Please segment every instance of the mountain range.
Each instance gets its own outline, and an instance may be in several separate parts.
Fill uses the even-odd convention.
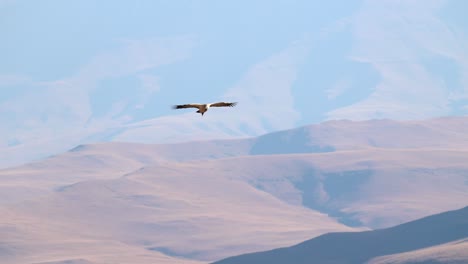
[[[448,117],[416,121],[373,120],[367,121],[331,121],[251,138],[166,144],[151,144],[112,142],[77,146],[69,151],[43,160],[0,171],[0,262],[8,264],[31,263],[205,263],[236,255],[290,246],[327,233],[358,231],[386,228],[433,214],[466,206],[468,199],[468,134],[468,117]],[[460,248],[455,242],[422,252],[443,252],[445,248]],[[375,260],[388,264],[394,256],[386,256]],[[419,253],[411,251],[404,256],[410,258]]]

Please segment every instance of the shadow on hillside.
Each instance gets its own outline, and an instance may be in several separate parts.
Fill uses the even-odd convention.
[[[309,129],[305,128],[301,128],[288,132],[281,132],[268,134],[260,137],[256,140],[250,151],[250,155],[259,155],[282,154],[305,153],[318,153],[331,152],[335,151],[334,146],[314,144],[313,140],[311,140],[310,133]]]
[[[350,200],[356,199],[360,194],[359,190],[362,185],[369,180],[373,172],[370,170],[360,170],[344,171],[333,173],[322,173],[312,168],[311,168],[302,175],[302,180],[295,183],[295,187],[302,192],[302,204],[307,207],[329,215],[345,225],[355,227],[362,226],[362,223],[354,217],[354,214],[345,213],[341,211],[340,202]]]

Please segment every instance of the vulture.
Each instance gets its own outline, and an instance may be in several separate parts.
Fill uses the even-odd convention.
[[[211,107],[233,107],[238,103],[236,102],[216,102],[218,103],[202,104],[187,104],[177,105],[173,106],[173,109],[192,108],[196,108],[198,109],[197,113],[199,113],[203,116],[206,111]]]

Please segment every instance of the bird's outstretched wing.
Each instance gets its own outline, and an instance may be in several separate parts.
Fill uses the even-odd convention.
[[[200,104],[183,104],[181,105],[174,105],[173,108],[174,109],[191,108],[195,108],[199,109],[203,106]]]
[[[209,105],[212,107],[233,107],[238,103],[236,102],[216,102],[218,103],[213,103]]]

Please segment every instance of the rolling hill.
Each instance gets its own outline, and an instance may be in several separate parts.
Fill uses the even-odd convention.
[[[290,247],[263,252],[243,255],[215,262],[217,264],[234,264],[267,263],[276,264],[291,263],[300,264],[304,263],[343,264],[360,264],[365,263],[374,264],[381,263],[464,263],[468,261],[467,245],[468,233],[468,207],[435,215],[386,229],[360,232],[332,233],[326,234]],[[393,254],[393,256],[385,256]]]

